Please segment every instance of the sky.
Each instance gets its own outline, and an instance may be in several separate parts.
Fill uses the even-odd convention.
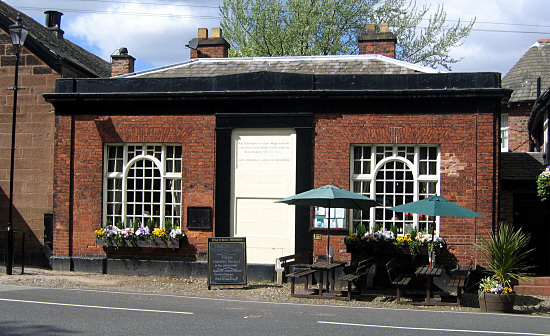
[[[115,54],[121,46],[128,48],[129,54],[136,58],[135,70],[143,70],[189,60],[189,50],[185,45],[196,36],[198,27],[210,28],[219,27],[220,18],[218,6],[224,0],[24,0],[3,0],[8,4],[44,25],[44,10],[56,10],[63,13],[61,25],[65,38],[104,59],[110,62],[110,55]],[[476,22],[473,31],[463,44],[452,49],[451,54],[454,58],[463,59],[452,66],[452,72],[500,72],[504,76],[529,48],[540,38],[550,39],[550,17],[547,12],[550,5],[549,0],[417,0],[417,5],[429,4],[434,11],[439,5],[443,5],[450,25],[459,19],[468,22],[474,18]]]

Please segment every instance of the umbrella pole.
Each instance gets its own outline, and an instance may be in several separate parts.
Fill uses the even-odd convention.
[[[327,210],[328,212],[328,216],[327,237],[327,244],[326,257],[327,263],[330,263],[330,201],[328,201],[328,206]]]
[[[429,262],[429,266],[431,269],[433,265],[434,253],[434,232],[436,225],[435,216],[431,216],[433,217],[432,221],[433,227],[432,225],[431,235],[432,233],[431,250],[428,252],[430,253]]]

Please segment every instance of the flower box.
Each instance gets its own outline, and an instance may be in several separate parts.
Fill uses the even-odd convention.
[[[505,313],[513,313],[514,311],[513,307],[514,305],[516,295],[515,292],[509,293],[489,293],[481,291],[479,294],[479,299],[480,311],[484,312]]]
[[[161,239],[163,238],[146,239],[142,239],[118,241],[118,242],[111,239],[104,240],[96,237],[96,243],[98,246],[109,247],[129,247],[152,248],[172,248],[176,249],[180,247],[180,242],[181,238],[169,238]]]

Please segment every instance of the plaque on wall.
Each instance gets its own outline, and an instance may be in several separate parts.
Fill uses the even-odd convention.
[[[247,272],[246,268],[247,264],[246,255],[246,238],[232,238],[212,237],[208,239],[208,290],[213,285],[247,285]]]
[[[211,207],[188,207],[187,210],[188,211],[187,216],[187,228],[190,229],[211,230],[212,228]]]

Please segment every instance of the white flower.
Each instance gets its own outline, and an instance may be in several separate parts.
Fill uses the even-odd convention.
[[[183,236],[183,235],[180,229],[172,229],[169,235],[170,235],[171,238],[175,238]]]

